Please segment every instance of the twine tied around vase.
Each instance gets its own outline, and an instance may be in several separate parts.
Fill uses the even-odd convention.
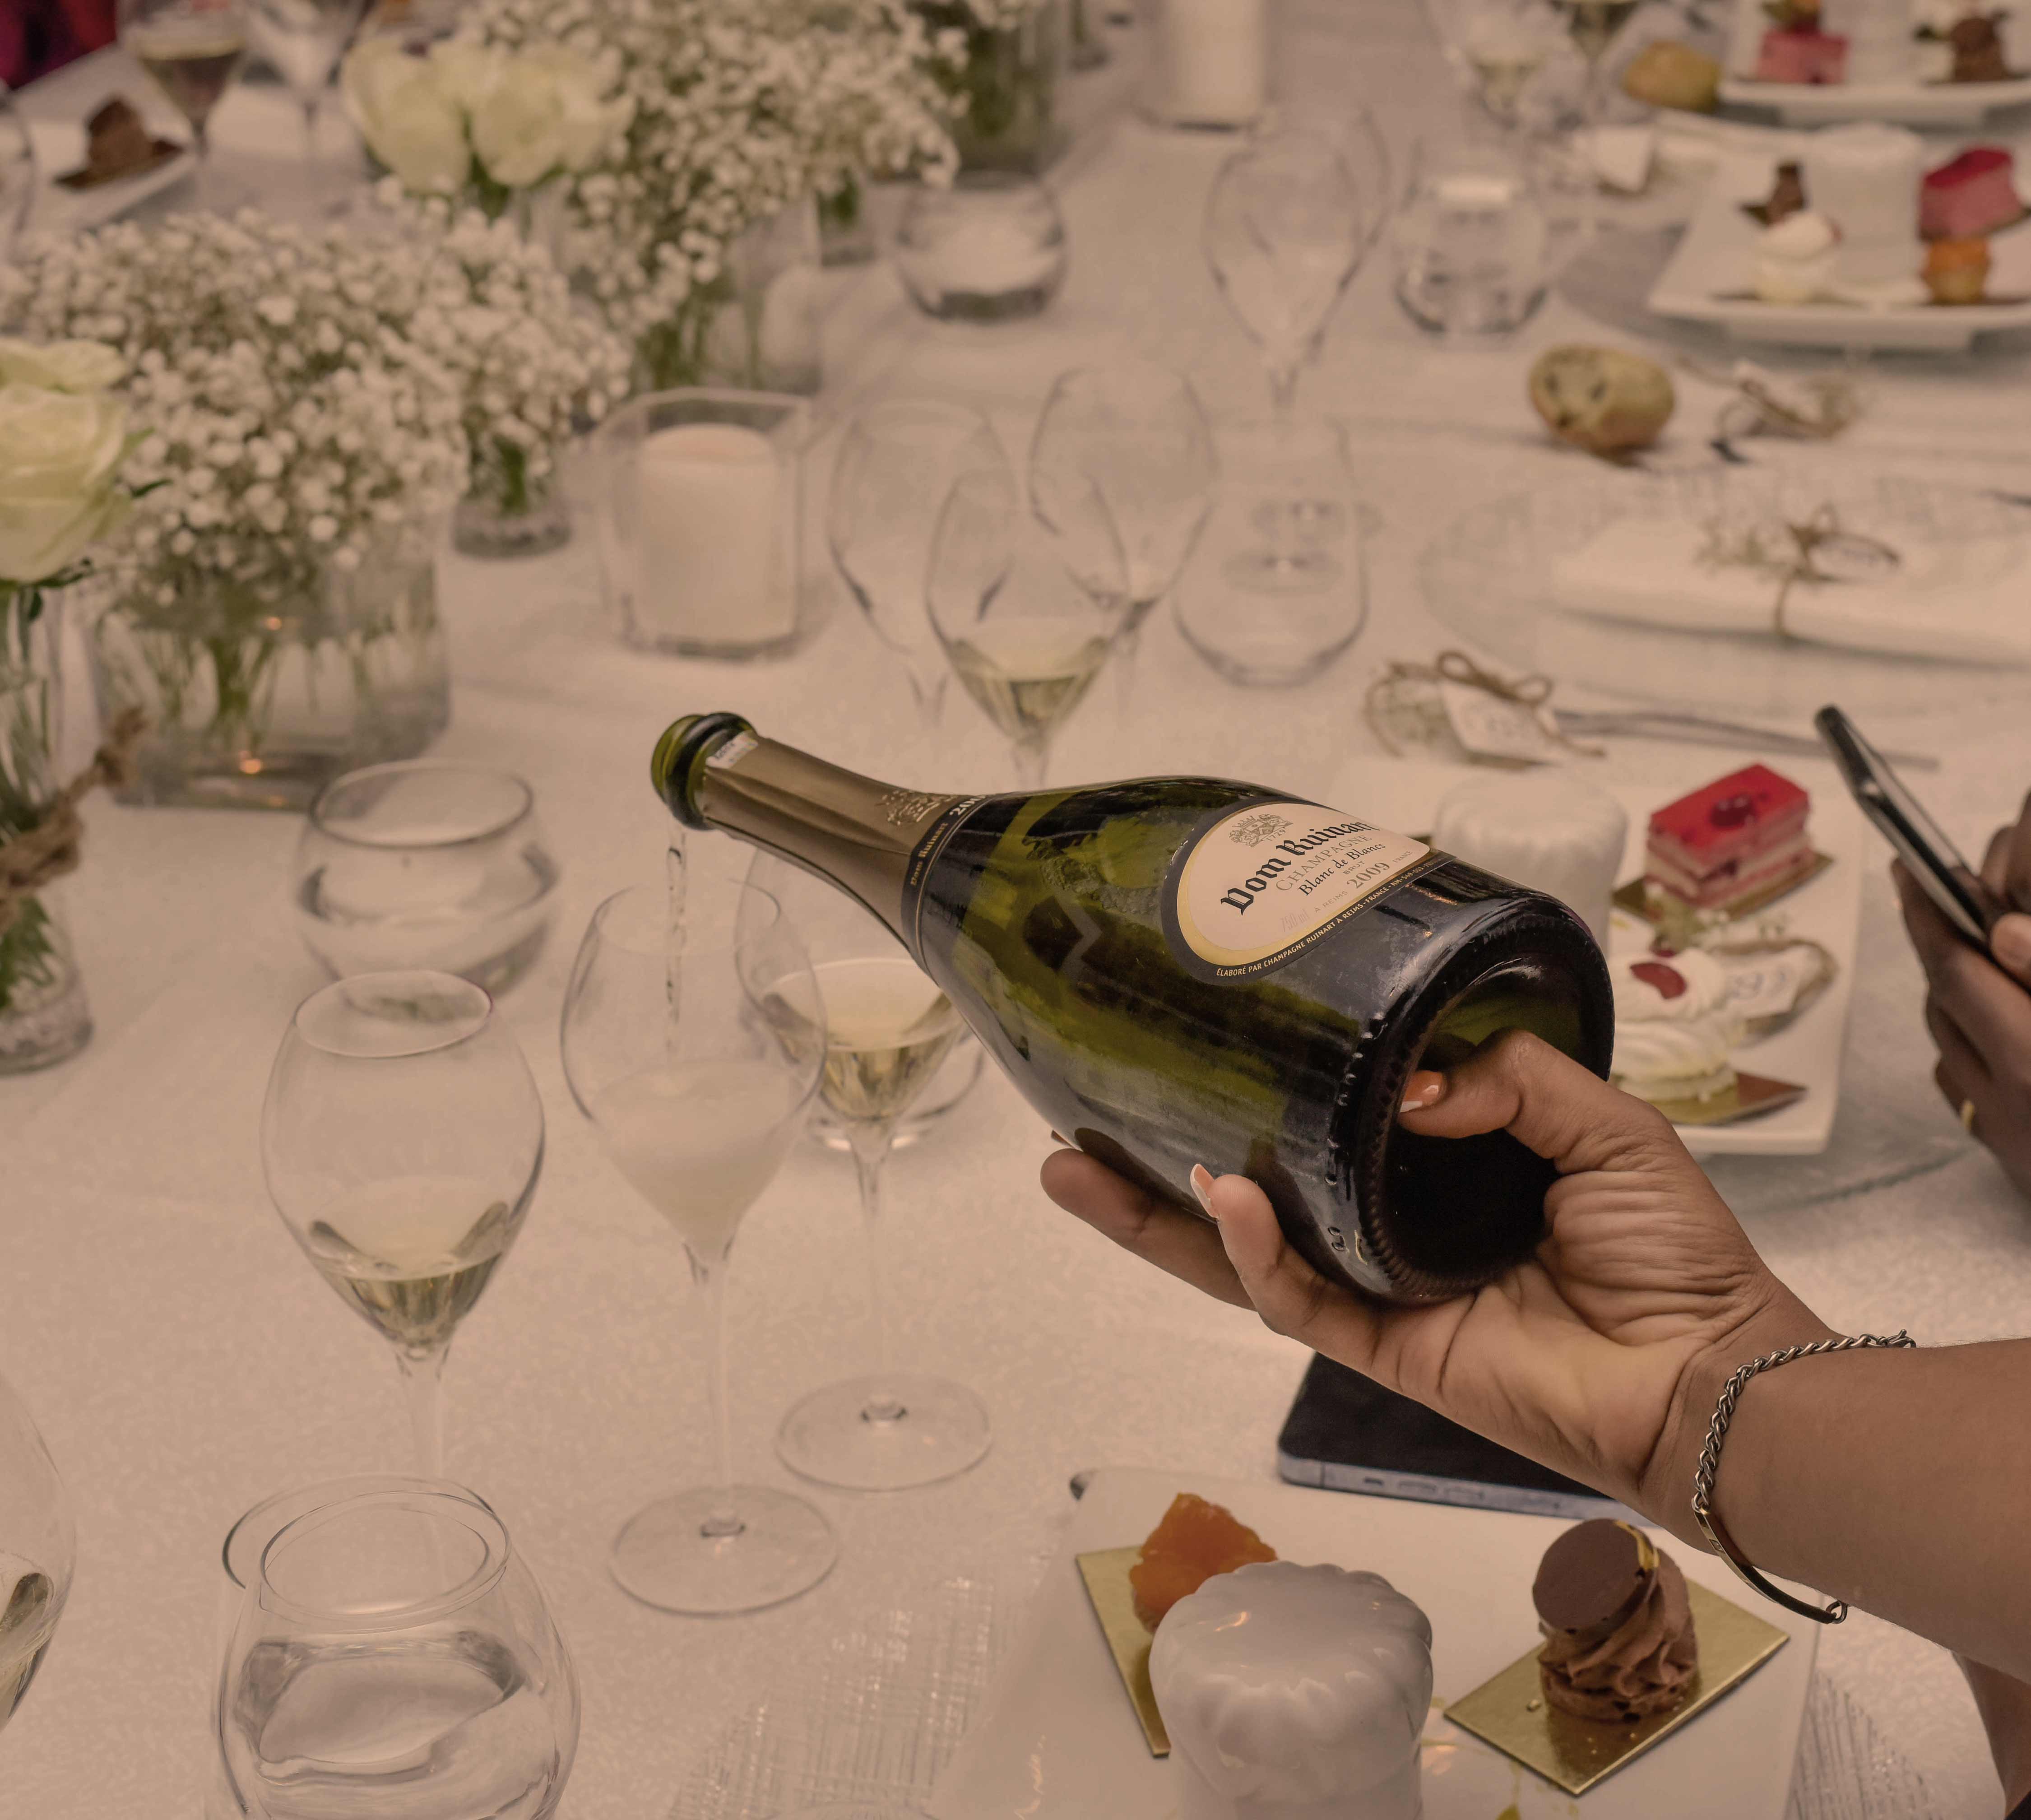
[[[1708,540],[1697,560],[1716,566],[1745,566],[1764,571],[1777,580],[1778,591],[1772,605],[1772,632],[1781,640],[1794,639],[1786,617],[1791,590],[1800,581],[1820,584],[1866,579],[1865,576],[1827,566],[1826,558],[1837,547],[1861,560],[1848,566],[1886,573],[1901,565],[1901,554],[1891,544],[1843,528],[1837,509],[1831,502],[1820,505],[1803,521],[1780,521],[1781,539],[1772,548],[1772,525],[1753,525],[1732,539],[1717,520],[1708,526]]]
[[[84,828],[77,805],[97,786],[118,787],[132,781],[136,774],[136,755],[147,722],[142,709],[129,705],[117,715],[90,763],[56,793],[38,824],[0,841],[0,935],[9,929],[28,899],[80,866]]]

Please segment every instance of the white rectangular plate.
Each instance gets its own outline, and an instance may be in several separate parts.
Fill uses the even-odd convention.
[[[1775,109],[1787,125],[1810,126],[1854,121],[1875,121],[1929,127],[1972,127],[1979,125],[1989,113],[2031,101],[2031,76],[1996,83],[1968,84],[1903,82],[1826,84],[1776,84],[1731,75],[1722,80],[1719,96],[1724,105]]]
[[[1078,1553],[1139,1542],[1179,1491],[1191,1490],[1224,1505],[1289,1560],[1377,1571],[1423,1608],[1433,1624],[1436,1704],[1465,1695],[1534,1644],[1537,1634],[1529,1591],[1542,1552],[1567,1524],[1551,1519],[1153,1471],[1112,1470],[1095,1474],[978,1719],[939,1782],[930,1807],[938,1820],[1169,1820],[1176,1808],[1168,1765],[1151,1757],[1074,1565]],[[1434,1714],[1425,1730],[1422,1781],[1425,1820],[1783,1820],[1817,1644],[1817,1625],[1773,1606],[1757,1609],[1792,1639],[1772,1660],[1707,1712],[1577,1801]],[[1716,1559],[1669,1544],[1687,1575],[1739,1604],[1750,1597]]]
[[[1735,1053],[1737,1065],[1755,1073],[1804,1085],[1804,1098],[1768,1114],[1730,1124],[1678,1128],[1694,1154],[1806,1155],[1823,1152],[1830,1139],[1837,1104],[1844,1038],[1859,934],[1861,870],[1869,856],[1865,826],[1828,766],[1791,766],[1779,760],[1776,767],[1793,776],[1806,770],[1813,801],[1809,829],[1813,843],[1835,862],[1807,884],[1746,920],[1745,935],[1761,923],[1782,919],[1787,937],[1818,942],[1833,957],[1837,974],[1828,989],[1789,1027]],[[1343,773],[1325,802],[1382,825],[1413,832],[1429,829],[1439,799],[1455,784],[1488,774],[1462,766],[1403,760],[1361,759]],[[1619,882],[1641,874],[1649,816],[1656,808],[1753,759],[1716,750],[1675,785],[1601,782],[1629,812],[1628,844]],[[1648,925],[1618,910],[1609,945],[1615,953],[1646,948],[1653,933]]]
[[[54,181],[56,176],[83,165],[87,138],[82,125],[35,121],[29,126],[41,184],[29,224],[32,228],[61,235],[79,233],[102,226],[190,174],[194,168],[188,126],[179,121],[173,127],[162,124],[152,108],[143,114],[150,128],[162,136],[184,143],[187,148],[158,166],[140,176],[119,179],[87,190],[73,190]]]
[[[1775,178],[1775,160],[1751,155],[1724,159],[1647,301],[1660,315],[1717,324],[1736,339],[1792,344],[1952,352],[1966,349],[1981,331],[2031,326],[2031,301],[1951,307],[1917,305],[1876,311],[1830,303],[1776,306],[1750,296],[1754,244],[1761,229],[1740,205],[1767,198]],[[2020,229],[1994,237],[1988,289],[1996,296],[2031,298],[2031,233]],[[1914,239],[1914,276],[1923,253]]]

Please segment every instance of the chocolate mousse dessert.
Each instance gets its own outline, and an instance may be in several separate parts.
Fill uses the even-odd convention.
[[[1627,1724],[1674,1708],[1686,1698],[1697,1671],[1698,1657],[1689,1597],[1681,1568],[1641,1530],[1620,1521],[1602,1519],[1584,1522],[1566,1531],[1547,1550],[1533,1583],[1533,1596],[1545,1640],[1539,1655],[1541,1682],[1549,1705],[1582,1719]]]

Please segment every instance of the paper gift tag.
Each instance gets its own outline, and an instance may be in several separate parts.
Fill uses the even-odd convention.
[[[1438,686],[1447,718],[1459,744],[1471,757],[1512,763],[1540,763],[1556,762],[1566,755],[1567,748],[1545,724],[1542,710],[1449,678],[1441,678]]]

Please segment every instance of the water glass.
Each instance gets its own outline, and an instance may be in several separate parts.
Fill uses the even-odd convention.
[[[75,1527],[68,1496],[35,1424],[4,1380],[0,1378],[0,1729],[4,1728],[28,1690],[60,1619],[70,1587],[75,1559]]]
[[[393,969],[423,968],[456,974],[497,996],[522,979],[537,958],[550,931],[559,874],[527,783],[506,770],[457,763],[407,762],[370,767],[335,778],[313,802],[295,853],[290,894],[299,931],[309,949],[337,977]]]
[[[226,1814],[253,1820],[444,1820],[483,1813],[496,1820],[546,1820],[557,1810],[579,1739],[579,1698],[576,1674],[538,1583],[493,1510],[475,1494],[442,1480],[342,1481],[271,1535],[240,1603],[219,1677],[216,1725]]]
[[[1046,309],[1064,283],[1069,262],[1064,222],[1049,191],[1030,178],[1002,171],[962,172],[948,188],[920,187],[911,196],[900,223],[893,255],[905,288],[919,309],[936,320],[992,324],[1032,318]]]
[[[603,592],[610,617],[627,644],[681,655],[740,660],[787,655],[807,628],[800,614],[803,453],[811,434],[811,407],[790,394],[703,388],[680,388],[634,398],[608,416],[594,438],[601,480],[596,520]]]
[[[1442,338],[1465,341],[1497,338],[1515,333],[1536,313],[1571,245],[1556,226],[1532,175],[1519,161],[1499,148],[1476,145],[1445,146],[1427,144],[1420,146],[1394,226],[1396,297],[1418,326]]]
[[[1365,625],[1368,606],[1359,505],[1354,492],[1344,431],[1336,422],[1223,423],[1219,437],[1227,482],[1195,561],[1186,573],[1176,596],[1175,617],[1187,643],[1226,680],[1248,686],[1291,686],[1313,680],[1347,650]]]

